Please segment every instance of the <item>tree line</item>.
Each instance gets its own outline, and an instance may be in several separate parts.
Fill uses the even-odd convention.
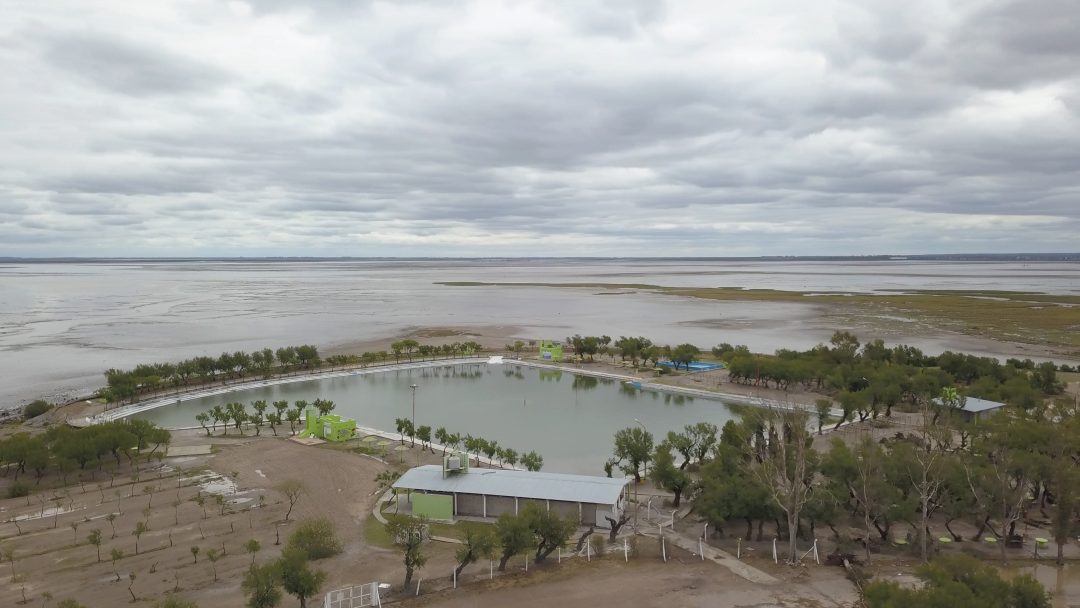
[[[649,338],[620,336],[616,341],[609,336],[587,336],[575,335],[566,338],[566,342],[580,359],[587,357],[592,362],[595,355],[608,356],[613,360],[617,355],[624,362],[628,360],[636,367],[640,361],[647,365],[651,362],[654,367],[663,359],[671,360],[676,370],[681,365],[688,366],[702,351],[693,344],[685,343],[674,346],[654,344]]]
[[[414,355],[422,358],[470,356],[481,351],[483,346],[473,341],[436,345],[422,344],[410,339],[393,342],[390,351],[375,351],[358,354],[344,354],[321,357],[317,347],[312,345],[290,346],[275,349],[267,348],[250,352],[224,352],[217,357],[198,356],[175,363],[154,363],[140,364],[129,370],[110,369],[105,372],[106,386],[98,391],[98,396],[110,403],[133,401],[142,396],[168,387],[179,388],[226,380],[242,379],[248,377],[266,377],[298,371],[306,371],[326,367],[332,369],[350,366],[364,367],[393,360],[399,363],[403,357],[412,362]]]
[[[814,539],[819,529],[828,528],[839,544],[861,544],[868,561],[873,548],[895,542],[901,530],[925,562],[941,534],[932,534],[931,525],[942,527],[951,542],[981,542],[986,536],[996,539],[1003,562],[1007,557],[1007,546],[1025,543],[1017,528],[1026,521],[1049,528],[1058,548],[1058,563],[1063,559],[1063,548],[1080,530],[1080,407],[1074,400],[1062,399],[1027,409],[1011,406],[986,419],[968,423],[954,411],[936,412],[924,399],[914,427],[878,441],[867,436],[851,445],[836,437],[823,449],[816,448],[809,414],[800,408],[748,410],[740,422],[727,421],[717,438],[714,425],[698,424],[670,434],[656,446],[650,432],[636,426],[618,431],[615,436],[615,457],[604,465],[609,474],[613,464],[640,480],[640,469],[651,465],[651,480],[674,494],[676,507],[682,495],[691,496],[696,511],[717,530],[745,525],[744,538],[761,540],[763,525],[775,526],[775,534],[789,542],[789,560],[795,560],[797,538]],[[966,538],[953,527],[961,520],[976,531]],[[837,528],[846,525],[859,532],[847,538]]]
[[[136,461],[141,457],[151,458],[163,455],[172,438],[170,432],[147,421],[135,419],[105,423],[78,429],[63,425],[52,426],[46,432],[34,435],[22,431],[0,441],[0,468],[4,477],[11,475],[15,482],[9,488],[10,496],[26,496],[31,489],[19,480],[21,474],[32,474],[38,483],[50,471],[62,475],[66,486],[68,475],[76,471],[100,469],[112,459],[117,467],[126,459],[131,465],[133,471],[137,470]]]
[[[415,446],[415,440],[421,440],[421,449],[429,449],[433,454],[432,439],[441,444],[444,456],[447,449],[454,451],[463,448],[467,455],[476,456],[478,467],[480,454],[487,457],[489,461],[499,460],[500,466],[508,465],[514,467],[519,463],[530,471],[540,471],[543,465],[543,457],[535,451],[520,454],[517,450],[499,445],[497,441],[484,439],[467,434],[463,436],[458,432],[451,433],[444,427],[439,427],[433,431],[429,425],[414,425],[410,418],[395,418],[396,431],[402,436],[400,443],[404,444],[404,438],[409,436],[411,446]]]
[[[252,401],[250,413],[243,402],[232,402],[222,405],[217,405],[210,409],[195,416],[196,420],[209,436],[221,425],[223,429],[223,435],[227,435],[230,426],[244,436],[244,424],[252,426],[257,436],[261,436],[261,429],[263,425],[269,426],[274,436],[278,436],[277,427],[288,423],[291,435],[296,434],[296,425],[300,422],[309,406],[315,408],[321,416],[325,416],[336,408],[336,404],[331,400],[316,399],[309,403],[307,400],[296,400],[291,407],[288,401],[282,400],[269,403],[265,400]]]

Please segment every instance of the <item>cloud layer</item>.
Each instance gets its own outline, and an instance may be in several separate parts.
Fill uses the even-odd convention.
[[[660,2],[500,2],[307,0],[107,2],[0,2],[0,245],[0,255],[733,255],[1076,251],[1080,226],[1080,40],[1070,26],[1078,15],[1074,0],[935,2],[834,1]]]

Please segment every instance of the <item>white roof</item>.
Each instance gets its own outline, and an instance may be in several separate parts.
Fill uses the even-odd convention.
[[[464,473],[451,473],[444,479],[441,465],[424,465],[409,470],[392,485],[397,489],[418,490],[445,493],[478,494],[612,505],[616,504],[629,479],[501,469],[472,469]]]
[[[1004,403],[997,402],[969,396],[964,398],[964,404],[960,410],[971,413],[978,413],[995,409],[1005,407]],[[935,398],[933,402],[941,406],[941,399]]]

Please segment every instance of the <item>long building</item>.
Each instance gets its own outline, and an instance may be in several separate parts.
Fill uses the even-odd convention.
[[[445,466],[429,465],[412,468],[393,484],[400,498],[411,504],[412,515],[444,520],[465,517],[493,519],[504,513],[518,514],[530,503],[575,520],[582,526],[610,527],[607,517],[618,519],[627,507],[629,479],[498,469],[449,469]]]

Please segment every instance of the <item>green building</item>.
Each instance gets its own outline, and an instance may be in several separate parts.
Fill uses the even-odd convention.
[[[316,409],[308,407],[306,411],[306,417],[305,430],[300,433],[300,437],[314,437],[332,442],[344,442],[356,436],[356,421],[351,419],[332,414],[320,416]]]
[[[563,357],[563,348],[561,344],[550,340],[542,340],[539,347],[540,359],[547,361],[560,362]]]

